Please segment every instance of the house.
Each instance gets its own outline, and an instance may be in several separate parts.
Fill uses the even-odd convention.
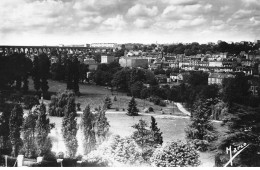
[[[148,66],[148,60],[147,58],[133,57],[122,57],[119,59],[119,63],[121,67],[141,67],[143,68]]]
[[[254,77],[254,78],[248,81],[250,85],[250,89],[249,90],[253,96],[258,96],[260,92],[259,89],[260,91],[260,78]]]
[[[172,73],[170,74],[170,78],[173,82],[177,82],[177,78],[178,74],[176,73]]]
[[[177,82],[180,83],[185,83],[187,81],[187,77],[191,74],[189,72],[185,72],[183,73],[179,73],[176,78]]]
[[[160,75],[155,75],[155,77],[159,83],[166,83],[167,81],[167,76],[162,74],[158,74]]]
[[[236,76],[229,73],[210,73],[208,79],[208,85],[215,84],[222,85],[223,80],[226,78],[233,78]]]
[[[95,64],[96,63],[94,59],[92,58],[87,58],[85,59],[84,60],[84,64],[88,65],[93,64]]]
[[[110,55],[102,55],[101,58],[101,63],[109,64],[110,63],[114,61],[115,57]]]

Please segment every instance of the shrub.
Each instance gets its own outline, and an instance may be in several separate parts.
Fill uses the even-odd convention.
[[[64,153],[62,152],[58,152],[57,156],[55,157],[58,159],[63,159],[64,157]]]
[[[174,140],[173,142],[167,143],[161,147],[157,148],[154,153],[151,159],[151,163],[152,162],[154,166],[161,167],[183,167],[194,166],[198,166],[200,162],[198,161],[199,156],[198,152],[195,149],[191,143],[184,143],[180,141],[175,142]]]
[[[147,108],[146,108],[142,111],[145,113],[149,113],[149,109]]]
[[[143,160],[141,156],[142,153],[140,148],[133,139],[129,138],[121,138],[121,137],[117,135],[118,136],[113,136],[109,138],[109,140],[100,145],[97,149],[97,150],[93,151],[86,157],[83,158],[84,162],[92,163],[99,166],[113,166],[122,165],[122,163],[128,165],[137,165],[144,161]]]
[[[80,109],[81,103],[77,103],[76,105],[77,107],[77,111],[81,111],[81,107]]]
[[[107,109],[111,109],[112,103],[111,98],[108,96],[107,95],[104,101],[104,103]]]
[[[154,109],[151,107],[148,108],[149,112],[154,112]]]
[[[156,96],[153,96],[149,98],[149,101],[154,103],[155,105],[159,105],[161,100],[160,98]]]
[[[166,103],[162,100],[160,100],[159,105],[160,106],[165,107],[166,105]]]
[[[119,108],[117,106],[115,110],[118,111],[119,111]]]
[[[43,161],[39,163],[35,163],[29,166],[34,167],[58,167],[62,166],[58,163],[56,162],[58,161],[47,161],[43,160]]]
[[[24,108],[26,109],[30,109],[34,106],[39,104],[39,101],[38,96],[32,96],[29,95],[25,96],[23,100],[24,104]]]
[[[9,157],[8,155],[7,160],[7,166],[10,167],[14,167],[14,166],[16,162],[16,157]],[[0,167],[3,166],[5,166],[5,157],[1,155],[0,158]],[[17,163],[16,166],[17,168]]]
[[[63,117],[64,115],[64,114],[68,100],[71,98],[75,99],[75,95],[74,92],[70,91],[65,91],[61,93],[59,93],[55,96],[53,96],[51,97],[51,101],[49,105],[49,112],[50,116],[56,116]]]

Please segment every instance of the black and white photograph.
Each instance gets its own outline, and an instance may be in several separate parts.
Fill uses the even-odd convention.
[[[0,168],[15,167],[23,168],[30,167],[108,167],[139,168],[166,167],[210,168],[217,167],[260,167],[260,0],[0,0]]]

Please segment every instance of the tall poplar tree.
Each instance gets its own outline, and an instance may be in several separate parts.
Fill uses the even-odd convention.
[[[36,122],[36,140],[37,150],[38,156],[42,156],[50,152],[52,146],[50,138],[48,136],[51,130],[54,126],[53,124],[50,124],[50,122],[49,118],[47,118],[46,110],[46,106],[42,103],[41,103],[38,109],[38,118]]]
[[[22,107],[18,104],[16,104],[11,112],[10,118],[9,121],[9,128],[10,132],[9,136],[12,146],[12,154],[13,156],[17,156],[20,145],[21,147],[22,142],[20,137],[21,133],[21,129],[23,121],[23,111]]]
[[[96,143],[95,133],[94,129],[96,118],[94,114],[90,111],[90,107],[88,104],[85,109],[81,118],[81,128],[83,132],[84,136],[83,139],[84,153],[87,154],[91,152],[91,151],[95,149]]]
[[[41,86],[40,79],[40,75],[39,62],[39,58],[38,56],[34,56],[33,65],[32,73],[32,77],[34,82],[34,87],[37,92],[39,91]]]
[[[67,104],[65,112],[65,116],[63,117],[62,124],[62,132],[65,143],[68,153],[70,157],[74,157],[77,151],[78,143],[76,136],[78,128],[77,127],[76,113],[76,109],[75,98],[69,98]]]
[[[162,132],[159,131],[161,130],[157,127],[157,123],[156,120],[152,115],[151,117],[151,124],[150,129],[152,133],[153,140],[153,144],[160,144],[160,146],[163,142]]]

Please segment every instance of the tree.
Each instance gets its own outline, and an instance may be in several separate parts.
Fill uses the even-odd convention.
[[[83,138],[84,154],[88,154],[89,153],[93,150],[94,150],[96,145],[96,141],[94,127],[96,119],[95,115],[90,111],[90,107],[88,104],[85,109],[81,118],[81,125],[80,123],[84,136]]]
[[[89,70],[89,66],[83,63],[80,63],[79,66],[79,80],[83,83],[87,78],[87,73]]]
[[[37,92],[39,91],[41,86],[40,83],[40,75],[39,62],[39,58],[38,56],[34,56],[33,65],[32,73],[32,77],[34,82],[34,87]]]
[[[135,100],[135,99],[133,96],[128,105],[128,109],[126,110],[128,110],[127,115],[132,116],[137,116],[138,114],[138,110],[136,106],[137,106]]]
[[[133,97],[140,97],[140,93],[142,89],[143,85],[144,84],[140,81],[137,81],[131,85],[131,93]]]
[[[49,153],[51,150],[52,145],[51,142],[50,138],[48,136],[51,130],[54,126],[52,123],[51,125],[48,117],[47,119],[46,108],[46,107],[42,102],[37,109],[38,115],[38,117],[36,123],[36,140],[37,152],[38,156],[42,156]]]
[[[72,60],[73,64],[73,71],[72,69],[73,73],[73,89],[76,94],[79,92],[79,84],[78,86],[79,80],[79,75],[80,77],[79,68],[79,62],[77,56],[75,56],[77,55],[73,56],[73,62]]]
[[[37,92],[41,89],[43,93],[43,94],[45,97],[49,88],[47,80],[49,76],[50,66],[50,61],[47,55],[48,54],[42,53],[38,56],[35,56],[34,59],[33,64],[32,75],[34,82],[34,87]]]
[[[41,81],[41,89],[43,93],[43,96],[46,96],[47,92],[49,88],[47,79],[49,78],[50,65],[50,61],[47,55],[48,54],[42,53],[39,56],[39,69]]]
[[[76,136],[77,132],[77,123],[76,119],[75,98],[73,97],[74,98],[69,98],[66,106],[65,115],[63,118],[62,123],[62,133],[64,140],[66,148],[67,148],[69,158],[70,157],[74,157],[77,151],[78,144]]]
[[[155,121],[154,117],[151,117],[151,125],[149,130],[149,128],[146,121],[140,119],[138,123],[132,126],[135,130],[131,136],[140,147],[141,149],[142,147],[142,156],[144,160],[149,161],[152,155],[156,148],[160,146],[163,143],[162,134],[157,126],[156,119]]]
[[[67,90],[72,90],[73,88],[73,64],[70,58],[67,58],[66,63],[66,78],[67,86]]]
[[[154,150],[153,139],[151,130],[148,129],[148,127],[147,122],[141,119],[140,118],[139,123],[138,123],[132,126],[135,130],[131,136],[135,141],[142,149],[142,156],[144,159],[144,160],[148,161],[152,154]]]
[[[33,96],[29,95],[24,97],[24,101],[25,109],[32,109],[32,107],[39,104],[39,101],[38,96]]]
[[[136,142],[137,144],[141,146],[142,149],[144,147],[146,143],[150,142],[150,134],[151,134],[149,129],[148,128],[147,122],[141,119],[140,118],[139,123],[138,123],[132,126],[136,131],[134,131],[132,137]]]
[[[235,153],[233,149],[245,143],[250,145],[244,150],[235,158],[233,162],[233,166],[242,166],[259,167],[260,165],[259,161],[260,157],[259,153],[260,149],[260,137],[259,139],[260,133],[260,108],[254,108],[233,103],[228,108],[228,112],[225,116],[223,120],[223,125],[227,126],[228,130],[221,138],[220,142],[218,146],[218,152],[215,158],[216,162],[216,166],[222,166],[227,163],[229,159],[226,153],[226,147],[232,146],[233,156]]]
[[[194,110],[193,115],[191,118],[191,122],[187,129],[185,130],[187,139],[194,143],[196,148],[201,151],[206,151],[212,141],[216,140],[217,137],[215,133],[216,133],[212,124],[210,120],[211,110],[210,106],[212,101],[208,100],[199,100],[193,105],[195,105],[195,109]]]
[[[107,95],[104,101],[105,107],[107,109],[111,109],[112,103],[111,98],[108,96]]]
[[[228,78],[223,80],[223,101],[229,103],[236,103],[244,105],[248,105],[249,103],[248,104],[250,94],[249,90],[250,86],[248,82],[248,78],[243,74],[238,74],[234,77],[236,78]]]
[[[154,145],[159,144],[161,145],[163,142],[162,132],[159,131],[161,130],[157,127],[157,123],[154,117],[152,115],[151,118],[151,124],[150,129],[152,133],[153,137],[153,143]]]
[[[63,117],[65,113],[66,106],[69,99],[70,98],[74,98],[75,96],[74,92],[70,91],[59,92],[56,96],[52,96],[51,98],[51,101],[49,105],[49,112],[50,116],[54,116]]]
[[[106,111],[105,107],[107,106],[104,105],[103,109],[99,109],[99,111],[97,116],[95,125],[96,131],[96,138],[98,141],[100,145],[106,138],[107,136],[108,131],[109,133],[109,128],[110,126],[108,120],[107,122],[107,118],[105,114],[105,109]]]
[[[10,133],[9,137],[12,145],[12,154],[13,156],[17,156],[19,148],[22,144],[21,138],[20,137],[22,124],[23,122],[23,110],[21,106],[17,104],[16,104],[11,112],[10,118],[9,121],[9,125]]]
[[[24,120],[22,127],[23,137],[23,145],[22,152],[24,153],[25,157],[30,158],[30,157],[34,158],[36,155],[36,150],[37,150],[35,141],[35,137],[36,121],[38,117],[38,115],[29,111],[28,115]]]

